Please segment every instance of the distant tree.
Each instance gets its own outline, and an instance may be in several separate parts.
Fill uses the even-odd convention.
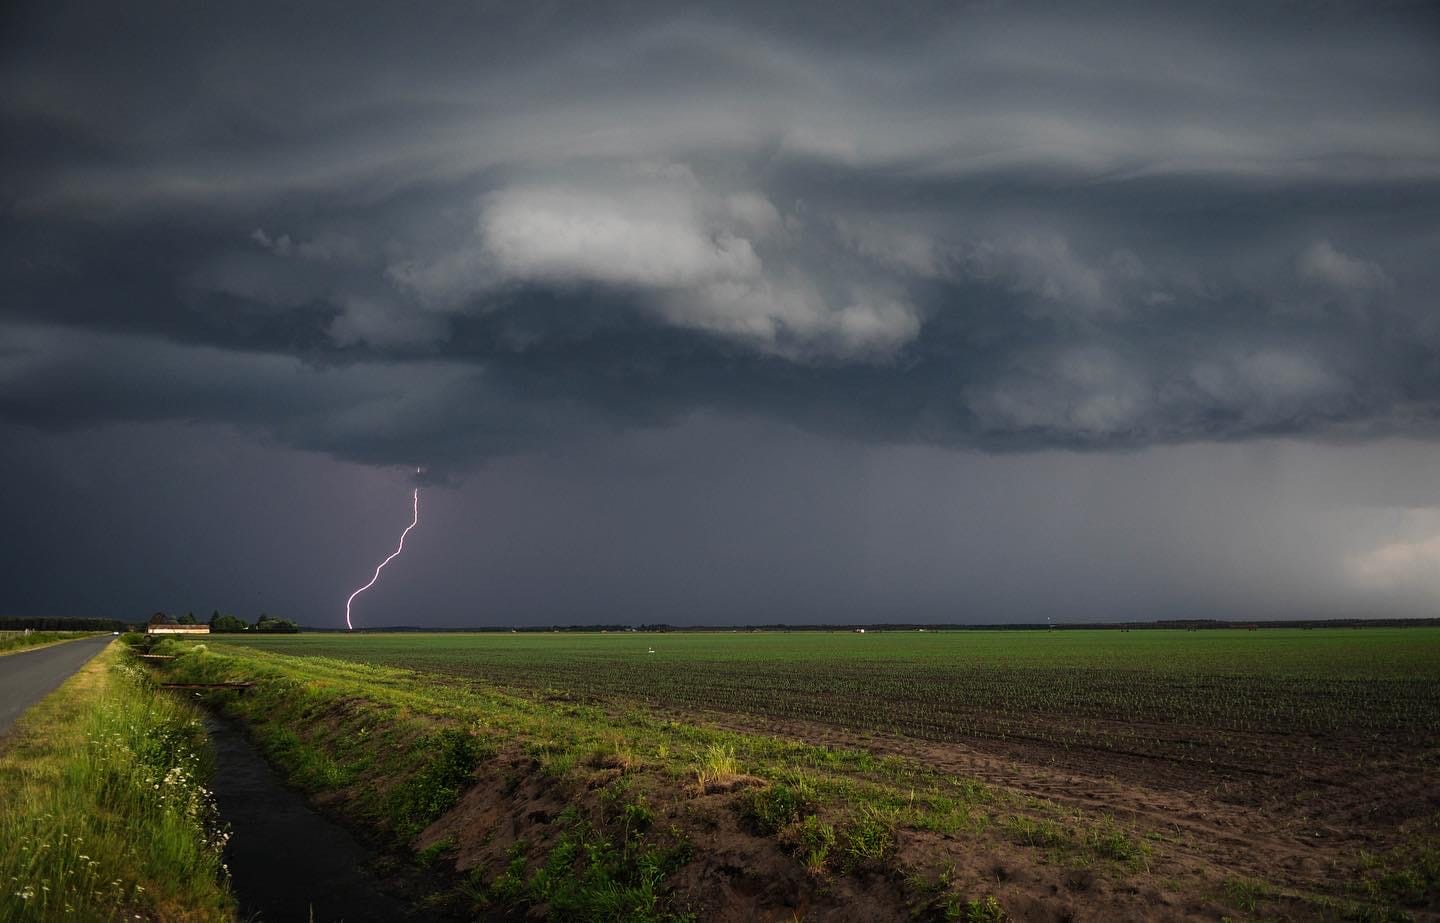
[[[279,633],[298,633],[300,629],[297,623],[290,620],[273,617],[262,613],[256,623],[255,628],[256,632]]]
[[[128,623],[113,619],[68,617],[0,616],[0,631],[21,631],[25,629],[71,631],[124,631],[130,627]]]
[[[188,612],[183,616],[179,617],[177,620],[177,624],[186,625],[194,625],[198,624],[193,612]]]
[[[235,616],[216,612],[211,618],[209,622],[212,632],[223,633],[246,632],[250,626],[242,619]]]

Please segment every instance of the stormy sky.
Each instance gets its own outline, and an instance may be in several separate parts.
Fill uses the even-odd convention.
[[[1435,616],[1440,599],[1440,20],[1424,3],[748,3],[76,4],[11,4],[0,27],[0,613],[139,616],[155,609],[281,613],[312,625],[343,625],[343,600],[393,547],[419,483],[422,523],[355,612],[357,624],[491,625],[605,622],[948,621]]]

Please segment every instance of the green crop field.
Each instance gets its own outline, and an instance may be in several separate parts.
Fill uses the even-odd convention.
[[[528,692],[593,701],[611,700],[787,721],[795,720],[938,741],[977,738],[1147,756],[1198,766],[1260,764],[1290,768],[1314,756],[1316,739],[1325,739],[1327,751],[1366,752],[1434,740],[1440,731],[1440,628],[1239,630],[828,632],[700,633],[335,634],[233,639],[251,646],[299,656],[317,656],[416,669]]]

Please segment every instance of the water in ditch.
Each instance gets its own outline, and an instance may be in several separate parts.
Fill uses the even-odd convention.
[[[379,856],[343,828],[311,809],[300,794],[288,788],[235,724],[210,716],[205,722],[216,756],[216,769],[212,784],[219,813],[232,830],[225,854],[242,919],[262,923],[387,923],[408,918],[404,904],[385,892],[370,871]]]

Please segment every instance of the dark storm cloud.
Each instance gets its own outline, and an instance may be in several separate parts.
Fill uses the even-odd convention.
[[[12,422],[65,428],[120,420],[199,420],[255,426],[292,445],[365,462],[465,467],[480,459],[606,429],[667,425],[700,411],[763,416],[862,439],[1010,449],[1126,447],[1283,434],[1329,439],[1434,434],[1440,409],[1440,121],[1440,33],[1423,7],[1358,4],[1179,7],[908,6],[893,15],[866,3],[777,12],[733,7],[455,7],[105,8],[52,4],[12,12],[0,74],[4,220],[0,266],[0,416]]]

